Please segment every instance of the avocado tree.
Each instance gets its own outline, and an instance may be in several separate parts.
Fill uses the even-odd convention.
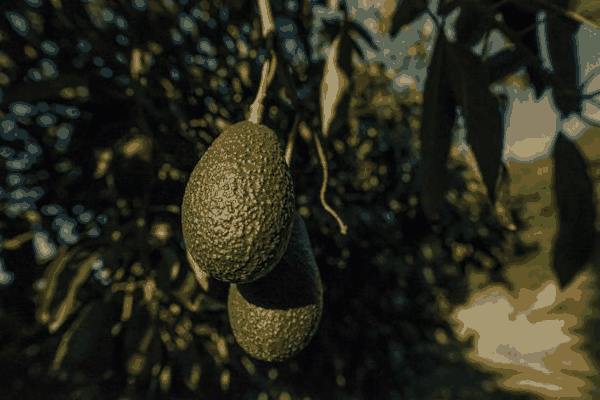
[[[422,15],[431,15],[438,25],[431,55],[419,54],[429,65],[422,99],[394,94],[382,65],[365,63],[365,44],[376,47],[371,35],[346,2],[242,0],[27,0],[0,4],[0,121],[2,176],[0,323],[0,397],[7,399],[50,397],[58,399],[226,399],[480,398],[529,398],[490,385],[490,375],[465,364],[462,351],[470,345],[457,340],[446,318],[451,305],[463,303],[468,292],[465,275],[469,267],[488,271],[494,282],[506,283],[497,250],[526,253],[516,234],[524,226],[505,195],[508,183],[501,159],[503,136],[501,99],[489,92],[489,85],[523,67],[538,95],[546,86],[553,86],[557,105],[564,115],[580,111],[582,94],[576,78],[577,63],[572,35],[581,23],[594,24],[589,18],[569,12],[567,1],[451,0],[430,4],[423,0],[404,0],[393,12],[389,34],[393,38]],[[236,283],[227,273],[222,280],[205,265],[215,258],[203,237],[188,240],[201,229],[217,232],[202,210],[188,219],[182,214],[197,198],[185,198],[187,185],[201,191],[213,177],[198,162],[224,139],[238,142],[242,164],[272,145],[254,147],[240,136],[226,137],[228,129],[240,123],[265,131],[281,145],[294,193],[290,194],[285,177],[265,203],[277,206],[283,217],[271,261],[254,281]],[[560,134],[554,150],[555,186],[560,221],[553,268],[565,286],[592,256],[596,208],[587,162],[576,145]],[[487,194],[466,202],[465,166],[448,158],[459,109],[467,124],[467,142],[474,153]],[[545,12],[553,73],[543,69],[535,29],[538,12]],[[473,53],[473,44],[487,43],[493,29],[501,31],[514,46],[493,55]],[[447,16],[460,9],[454,41],[443,34]],[[227,267],[244,252],[242,246],[227,254],[222,243],[219,254]],[[212,164],[215,172],[231,161],[224,146]],[[281,337],[273,334],[282,326],[292,327],[283,343],[267,347]],[[457,245],[468,249],[459,259],[452,255]],[[255,319],[252,313],[258,309],[270,318]],[[499,218],[496,202],[503,204],[506,214]]]

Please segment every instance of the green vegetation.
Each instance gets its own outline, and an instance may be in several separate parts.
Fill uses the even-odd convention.
[[[244,350],[255,358],[267,361],[282,361],[293,356],[306,347],[316,331],[321,317],[323,304],[323,290],[319,273],[309,240],[305,225],[301,217],[296,213],[290,243],[284,256],[275,269],[266,276],[251,283],[231,285],[228,300],[228,312],[232,330],[237,341]]]
[[[264,276],[271,271],[283,255],[291,235],[294,206],[293,184],[289,168],[284,160],[277,136],[271,129],[245,120],[227,128],[212,144],[191,173],[184,195],[182,209],[182,228],[185,241],[193,258],[203,270],[216,279],[232,283],[249,282]]]
[[[403,1],[395,6],[357,7],[349,2],[200,0],[196,1],[45,1],[0,2],[0,170],[0,270],[0,399],[171,399],[342,399],[534,399],[540,383],[518,377],[524,392],[509,390],[494,370],[481,368],[466,357],[477,350],[477,338],[462,342],[450,317],[472,297],[471,285],[483,286],[510,278],[506,291],[524,285],[511,277],[522,276],[531,283],[546,276],[523,273],[541,253],[562,284],[579,277],[592,233],[590,201],[598,203],[588,179],[600,176],[581,162],[580,141],[554,140],[554,154],[543,171],[530,165],[518,176],[499,165],[504,141],[499,128],[520,107],[497,86],[535,87],[537,100],[545,88],[554,87],[553,100],[564,116],[589,114],[572,109],[589,103],[593,68],[579,80],[574,38],[590,27],[571,19],[586,6],[559,13],[559,3],[494,0]],[[320,303],[313,280],[303,305],[289,278],[267,287],[281,268],[251,282],[220,282],[202,271],[215,266],[241,268],[245,257],[267,255],[264,240],[277,240],[273,252],[283,255],[291,231],[275,232],[284,220],[267,212],[271,225],[259,215],[277,196],[289,196],[281,210],[291,227],[295,205],[306,224],[323,289],[322,320],[296,321],[294,338],[304,337],[305,351],[278,364],[251,357],[247,352],[260,338],[251,329],[269,327],[263,336],[277,332],[273,304],[280,296],[292,304],[285,311]],[[259,158],[268,146],[250,143],[264,127],[237,122],[248,116],[286,138],[293,184],[286,169],[257,172]],[[247,124],[228,140],[246,141],[240,166],[231,160],[232,144],[221,144],[222,159],[191,174],[202,155],[207,159],[233,128]],[[227,314],[228,295],[235,296],[274,317],[242,321]],[[598,360],[598,324],[593,320],[581,333],[582,345]],[[272,191],[256,210],[240,208],[251,191]],[[249,248],[241,221],[247,229],[260,227],[262,247]],[[547,233],[549,246],[532,246],[526,235],[539,229]],[[469,144],[468,158],[456,158],[456,133]],[[549,397],[576,398],[563,393],[553,374]],[[199,191],[217,193],[198,212]],[[492,53],[499,35],[507,37],[511,46]],[[345,235],[332,217],[332,209],[348,227]],[[538,44],[542,37],[550,55],[542,60]],[[237,183],[222,176],[239,176],[243,168],[252,169]],[[556,181],[526,185],[545,176],[556,176]],[[296,345],[289,328],[283,346]],[[541,207],[540,199],[549,199],[558,207]],[[246,318],[241,305],[228,310]],[[454,26],[456,41],[443,35]],[[280,189],[270,182],[279,175]],[[205,183],[193,182],[204,173]],[[536,27],[547,26],[541,37]]]

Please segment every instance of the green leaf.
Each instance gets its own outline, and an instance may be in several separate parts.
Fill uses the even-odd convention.
[[[556,105],[562,113],[564,117],[568,117],[572,112],[581,113],[581,94],[577,82],[578,62],[575,45],[574,36],[579,27],[580,23],[569,18],[561,14],[556,14],[549,17],[547,23],[547,31],[549,46],[549,51],[554,71],[554,77],[560,81],[559,86],[554,88],[553,92]]]
[[[500,24],[501,30],[503,26],[511,29],[517,37],[512,37],[512,35],[507,35],[512,42],[516,43],[518,38],[528,51],[537,56],[539,52],[538,40],[535,26],[537,22],[537,18],[536,14],[542,7],[530,1],[512,1],[508,2],[501,0],[494,0],[496,11],[501,13],[504,21]],[[503,4],[498,6],[498,3]]]
[[[403,26],[408,24],[415,20],[420,14],[427,10],[427,0],[403,0],[401,4],[396,8],[392,19],[392,24],[391,28],[389,32],[391,37],[394,37]]]
[[[348,116],[351,95],[353,88],[353,82],[350,78],[353,76],[352,57],[352,49],[355,48],[355,42],[350,36],[348,31],[343,29],[333,43],[331,57],[326,63],[322,80],[321,87],[322,130],[325,137],[329,137],[337,132],[346,124]]]
[[[467,48],[451,44],[449,48],[449,63],[453,90],[456,95],[458,105],[462,107],[463,114],[466,119],[467,140],[474,153],[492,205],[495,200],[495,189],[501,163],[501,157],[504,138],[504,133],[499,105],[495,97],[489,89],[491,81],[483,62]]]
[[[423,162],[423,210],[428,219],[435,220],[439,218],[439,212],[444,200],[445,193],[448,189],[449,175],[446,165],[452,138],[452,128],[455,122],[456,114],[456,100],[452,90],[451,79],[446,70],[447,62],[447,53],[448,43],[442,31],[436,39],[436,43],[425,84],[424,94],[423,115],[421,131],[421,154]]]
[[[118,307],[112,302],[103,302],[97,301],[86,306],[68,330],[63,334],[54,359],[51,369],[55,371],[65,370],[84,374],[91,378],[100,376],[110,369],[113,361],[115,344],[111,331],[114,325],[119,322]]]
[[[496,53],[492,56],[486,59],[483,63],[484,67],[488,72],[490,81],[495,82],[506,77],[507,75],[515,73],[519,69],[526,66],[523,55],[519,51],[511,48],[506,48]]]
[[[376,49],[378,47],[374,41],[371,34],[360,22],[352,19],[349,23],[350,29],[354,30],[356,33],[358,35],[368,43],[371,48]],[[359,47],[355,44],[354,46],[356,47],[359,54],[363,53],[362,52]]]
[[[558,136],[553,153],[554,163],[554,187],[559,217],[558,232],[555,242],[553,257],[553,267],[562,288],[569,284],[575,275],[582,270],[592,254],[595,238],[596,207],[594,197],[593,181],[588,174],[587,165],[577,145],[564,136],[562,132]]]
[[[438,14],[442,15],[442,16],[446,17],[451,13],[457,8],[462,6],[463,2],[462,1],[446,0],[448,1],[441,2],[441,3],[438,9]]]
[[[456,34],[457,42],[466,47],[470,48],[480,41],[488,29],[491,29],[492,23],[486,19],[487,17],[487,13],[480,2],[464,2],[466,3],[461,5],[461,11],[456,23]]]
[[[351,37],[347,29],[343,29],[339,35],[340,40],[339,41],[338,53],[336,62],[337,66],[348,78],[352,77],[353,68],[352,65],[352,50],[356,48],[354,41]]]
[[[548,75],[544,71],[540,71],[534,66],[528,63],[527,68],[527,72],[529,76],[531,84],[533,87],[537,98],[539,98],[541,94],[548,86]]]

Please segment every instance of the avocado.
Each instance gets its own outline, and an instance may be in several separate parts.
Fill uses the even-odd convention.
[[[284,253],[291,236],[295,202],[292,177],[276,135],[270,128],[247,121],[241,121],[225,129],[214,141],[192,171],[186,187],[182,205],[182,229],[184,240],[193,259],[203,271],[215,279],[232,283],[249,282],[264,276],[273,269]]]
[[[319,272],[312,250],[304,222],[298,213],[295,213],[292,236],[285,254],[276,267],[266,276],[253,282],[240,284],[231,284],[228,296],[228,314],[232,331],[238,343],[249,355],[264,361],[282,361],[295,355],[307,346],[317,329],[321,317],[323,304],[323,290]]]

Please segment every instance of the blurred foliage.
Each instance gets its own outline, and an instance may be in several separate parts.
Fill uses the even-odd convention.
[[[381,65],[355,66],[347,127],[326,144],[331,179],[328,198],[350,228],[344,237],[318,201],[320,167],[310,134],[298,137],[292,162],[298,206],[309,232],[326,291],[322,323],[310,346],[294,359],[277,365],[250,359],[234,342],[224,307],[228,286],[213,280],[201,288],[187,264],[181,233],[179,209],[189,171],[224,126],[242,120],[256,93],[266,52],[256,6],[251,1],[26,1],[9,6],[3,3],[0,21],[0,83],[2,87],[2,215],[0,221],[4,247],[1,254],[5,270],[14,271],[14,282],[0,287],[0,396],[4,399],[219,399],[224,398],[256,399],[449,398],[527,398],[495,389],[488,375],[466,364],[462,354],[472,344],[457,342],[445,316],[467,296],[466,272],[472,269],[488,270],[495,281],[502,281],[500,253],[512,247],[517,235],[506,227],[519,219],[506,203],[509,223],[502,224],[487,204],[480,184],[465,182],[465,165],[450,164],[451,189],[439,221],[431,224],[421,210],[422,165],[420,161],[419,104],[407,102],[392,91]],[[279,32],[280,51],[306,110],[315,116],[305,122],[313,133],[320,129],[318,90],[324,62],[311,54],[328,43],[324,34],[318,42],[311,40],[315,2],[274,2],[272,6]],[[266,101],[264,123],[284,137],[292,125],[295,108],[285,94],[279,73]],[[296,44],[291,54],[289,39]]]

